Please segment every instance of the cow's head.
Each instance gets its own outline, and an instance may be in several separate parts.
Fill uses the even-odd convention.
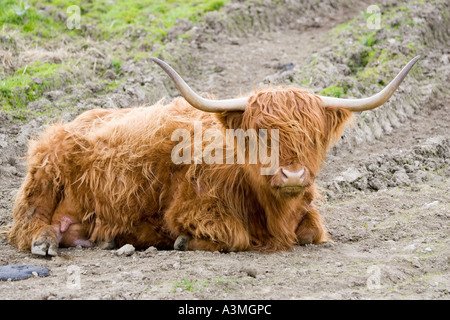
[[[312,184],[321,164],[325,157],[327,148],[339,139],[345,126],[352,118],[353,112],[362,111],[373,109],[385,103],[399,86],[409,71],[419,58],[418,55],[406,65],[390,84],[377,94],[368,98],[358,99],[344,99],[320,96],[311,92],[291,87],[270,88],[260,89],[250,96],[236,99],[218,100],[205,99],[193,91],[177,73],[166,63],[156,58],[152,58],[172,79],[183,96],[192,106],[203,111],[217,113],[219,118],[226,128],[247,130],[253,129],[260,133],[260,129],[265,129],[270,136],[273,129],[278,129],[279,160],[278,167],[269,175],[261,175],[260,170],[263,164],[248,166],[248,170],[252,171],[250,175],[260,186],[265,186],[276,195],[282,197],[291,197],[300,194],[304,189]],[[272,141],[271,137],[265,137],[265,141]]]

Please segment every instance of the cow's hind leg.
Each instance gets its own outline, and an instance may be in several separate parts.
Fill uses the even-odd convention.
[[[84,247],[92,247],[93,243],[88,240],[90,223],[86,222],[82,223],[83,211],[76,201],[70,196],[70,192],[66,192],[65,195],[56,208],[52,220],[52,226],[57,236],[59,245],[61,247],[79,246]]]
[[[57,205],[60,200],[63,189],[61,172],[59,166],[64,160],[64,154],[61,150],[61,141],[63,141],[66,134],[63,125],[54,125],[48,129],[39,141],[33,141],[30,143],[27,157],[27,163],[28,171],[24,181],[16,197],[13,214],[14,222],[9,234],[9,241],[20,249],[25,250],[31,250],[34,254],[41,255],[57,255],[58,239],[53,227],[51,225],[52,216]]]
[[[28,173],[24,182],[16,197],[13,214],[14,222],[12,227],[9,232],[9,241],[22,250],[31,250],[33,254],[45,256],[46,255],[57,255],[58,239],[54,229],[51,225],[51,221],[58,199],[56,187],[53,181],[45,178],[45,172],[38,172],[38,174]],[[43,167],[37,171],[45,171]]]

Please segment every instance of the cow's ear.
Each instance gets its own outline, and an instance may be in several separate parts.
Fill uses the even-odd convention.
[[[327,141],[326,142],[327,147],[328,147],[334,144],[339,140],[342,135],[344,129],[347,124],[351,123],[354,117],[353,112],[343,108],[325,107],[327,132],[326,137]]]
[[[236,111],[234,112],[227,112],[219,113],[218,112],[217,117],[222,124],[228,129],[237,129],[241,128],[242,124],[243,116],[243,112]]]

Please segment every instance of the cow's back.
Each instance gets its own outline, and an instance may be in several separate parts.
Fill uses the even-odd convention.
[[[80,219],[95,222],[95,232],[102,238],[112,237],[118,234],[135,233],[129,229],[146,221],[153,225],[161,224],[164,210],[169,204],[178,184],[182,183],[186,166],[175,165],[171,159],[171,151],[178,142],[171,139],[172,132],[177,129],[192,131],[194,121],[209,121],[211,117],[194,109],[182,99],[177,99],[171,104],[166,106],[159,104],[153,106],[116,110],[91,110],[81,115],[72,122],[65,125],[66,137],[63,143],[63,151],[59,156],[63,172],[66,196],[73,197],[80,206]]]

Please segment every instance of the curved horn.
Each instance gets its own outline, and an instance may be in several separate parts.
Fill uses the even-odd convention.
[[[357,99],[344,99],[331,97],[327,97],[319,96],[322,100],[325,106],[332,107],[338,107],[345,108],[351,111],[363,111],[373,109],[385,103],[392,95],[399,86],[410,70],[420,57],[421,56],[417,56],[409,62],[400,72],[383,90],[376,94],[372,96],[367,98]]]
[[[177,72],[166,63],[158,58],[152,57],[150,59],[160,66],[169,76],[174,82],[183,97],[194,107],[200,110],[208,112],[213,112],[217,113],[227,111],[244,111],[246,107],[248,101],[248,97],[242,98],[219,100],[212,100],[203,98],[190,88]]]

